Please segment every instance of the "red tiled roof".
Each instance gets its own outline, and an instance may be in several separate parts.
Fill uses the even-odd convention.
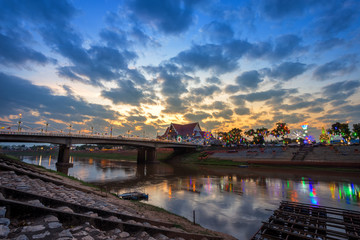
[[[172,124],[175,129],[179,135],[184,136],[191,136],[193,134],[194,130],[194,128],[199,124],[197,123],[191,123],[189,124],[182,125],[178,124]],[[200,129],[200,126],[199,127]]]

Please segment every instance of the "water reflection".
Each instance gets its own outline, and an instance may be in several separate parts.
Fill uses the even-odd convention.
[[[178,166],[174,167],[166,164],[137,165],[133,163],[90,158],[74,158],[70,160],[74,163],[74,167],[69,169],[69,175],[94,183],[115,193],[121,193],[132,188],[142,188],[149,196],[149,203],[166,209],[172,212],[185,217],[192,221],[192,211],[196,210],[196,222],[208,228],[228,233],[240,239],[248,239],[261,227],[261,222],[267,219],[278,206],[279,202],[283,200],[341,208],[352,210],[359,210],[360,204],[360,189],[359,180],[356,175],[352,180],[350,176],[340,177],[334,177],[329,181],[328,173],[324,174],[326,178],[320,176],[316,173],[303,172],[294,174],[290,173],[273,177],[272,172],[262,172],[258,170],[244,169],[236,173],[216,175],[207,168],[197,172],[192,169],[183,169]],[[55,169],[56,156],[48,157],[39,156],[35,157],[22,157],[23,161]]]

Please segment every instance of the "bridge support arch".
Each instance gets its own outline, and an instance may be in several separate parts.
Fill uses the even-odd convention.
[[[156,148],[138,148],[137,151],[137,163],[139,164],[148,163],[152,163],[156,161]]]
[[[58,171],[62,172],[67,173],[68,168],[72,167],[74,165],[71,163],[69,163],[70,155],[70,146],[65,144],[60,144],[59,147],[58,159],[56,165]]]

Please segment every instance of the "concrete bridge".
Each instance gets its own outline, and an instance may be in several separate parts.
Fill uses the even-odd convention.
[[[66,134],[38,133],[16,132],[0,132],[0,142],[19,142],[42,143],[58,144],[59,148],[58,159],[56,164],[58,168],[67,168],[71,166],[69,162],[71,144],[95,144],[118,145],[123,145],[136,147],[138,152],[137,155],[137,163],[154,162],[156,159],[156,148],[172,148],[176,151],[184,151],[192,149],[196,149],[198,145],[190,143],[182,143],[170,141],[145,139],[146,138],[131,138],[115,137],[97,136]]]

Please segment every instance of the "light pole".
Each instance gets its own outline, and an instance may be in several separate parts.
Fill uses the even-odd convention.
[[[72,126],[73,125],[69,124],[69,135],[71,135],[71,130]]]
[[[112,137],[112,124],[110,127],[110,137]]]
[[[91,136],[93,136],[93,129],[94,129],[92,125],[91,127]]]
[[[22,115],[20,112],[19,116],[18,127],[18,132],[22,131],[21,130],[21,127],[20,127]]]
[[[49,124],[47,121],[46,124],[45,133],[47,133],[47,129]]]

